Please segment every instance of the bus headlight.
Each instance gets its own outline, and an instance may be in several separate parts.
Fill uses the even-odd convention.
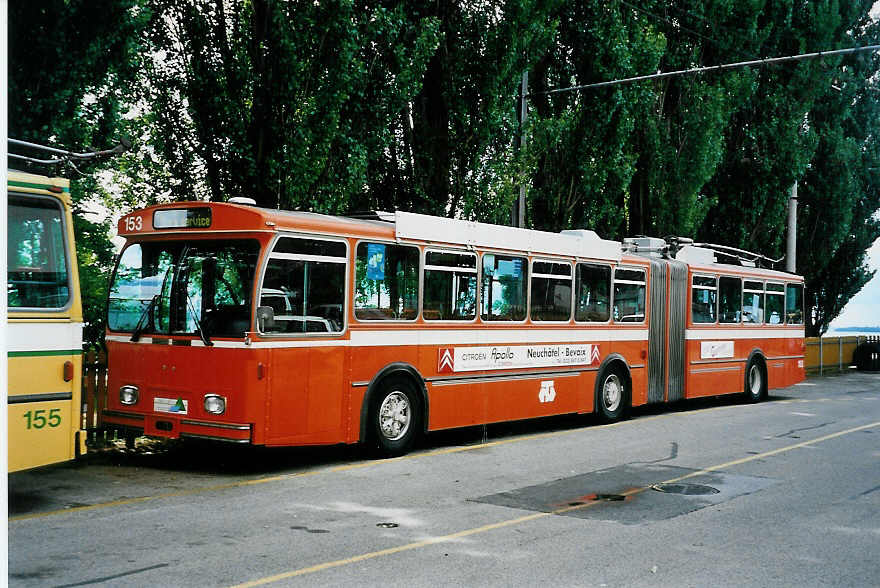
[[[137,403],[139,396],[139,391],[138,387],[131,385],[125,385],[119,388],[119,396],[120,402],[124,405],[133,405]]]
[[[226,400],[224,397],[214,394],[207,394],[204,398],[204,407],[207,412],[213,414],[220,415],[224,413],[226,409]]]

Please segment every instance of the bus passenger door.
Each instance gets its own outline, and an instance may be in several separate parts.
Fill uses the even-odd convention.
[[[272,348],[267,368],[270,385],[267,405],[267,444],[319,443],[337,441],[341,435],[343,394],[343,370],[346,363],[345,347],[305,346],[304,347]]]
[[[319,238],[279,237],[270,253],[259,292],[258,305],[272,319],[261,322],[260,333],[280,337],[272,347],[268,366],[270,387],[267,408],[267,444],[300,444],[338,442],[342,440],[344,392],[343,377],[347,364],[347,355],[343,337],[346,325],[344,316],[348,245],[342,240]]]

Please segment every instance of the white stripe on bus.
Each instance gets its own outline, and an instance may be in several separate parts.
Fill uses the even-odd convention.
[[[687,329],[685,336],[685,340],[741,339],[776,339],[803,338],[805,334],[803,329],[779,328],[770,327],[768,328],[742,328],[720,329]]]
[[[45,351],[61,351],[78,350],[82,348],[82,334],[83,324],[76,322],[17,322],[9,321],[6,326],[7,352]]]
[[[489,330],[476,329],[411,329],[389,330],[350,330],[350,339],[320,338],[293,340],[259,341],[247,345],[242,341],[212,340],[213,346],[220,348],[280,348],[303,347],[363,347],[435,345],[440,346],[473,345],[503,345],[545,343],[595,343],[627,341],[648,341],[648,329],[529,329]],[[107,335],[107,341],[130,342],[130,335]],[[138,344],[152,344],[149,336],[142,336]],[[201,341],[193,340],[191,346],[205,346]]]
[[[434,329],[351,331],[351,345],[356,346],[442,345],[449,346],[475,344],[487,345],[545,343],[582,343],[620,341],[648,341],[648,329],[516,329],[490,330],[483,328],[471,329]]]

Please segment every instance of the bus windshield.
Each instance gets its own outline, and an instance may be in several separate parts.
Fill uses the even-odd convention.
[[[6,282],[9,308],[33,308],[48,309],[65,307],[70,299],[70,289],[64,233],[63,214],[60,203],[50,198],[32,195],[27,197],[9,194],[8,199],[7,248],[8,277]]]
[[[208,337],[243,337],[250,324],[252,288],[260,247],[256,240],[192,240],[143,242],[130,245],[123,252],[111,283],[108,307],[108,328],[115,331],[169,335],[199,335],[207,342]]]

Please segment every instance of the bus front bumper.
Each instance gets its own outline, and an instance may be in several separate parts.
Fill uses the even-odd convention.
[[[252,424],[222,423],[196,420],[172,416],[165,414],[145,414],[131,413],[112,410],[104,410],[102,414],[104,426],[109,425],[124,429],[135,434],[153,437],[174,439],[179,438],[194,438],[247,444],[252,442]]]

